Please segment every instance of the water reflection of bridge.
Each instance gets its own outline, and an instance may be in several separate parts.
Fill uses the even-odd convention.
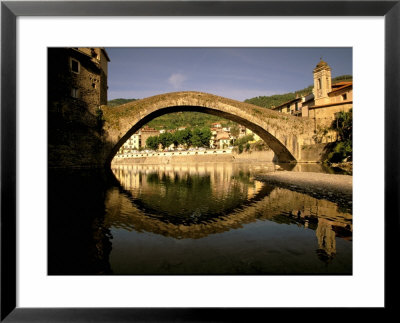
[[[120,166],[114,169],[114,173],[121,183],[124,191],[123,195],[118,189],[110,191],[106,199],[108,214],[105,220],[107,227],[123,228],[129,231],[150,232],[178,239],[198,239],[214,234],[241,228],[247,224],[262,220],[269,220],[279,223],[294,224],[304,228],[314,230],[318,240],[318,246],[319,256],[327,258],[332,257],[336,251],[336,237],[352,240],[352,215],[341,210],[333,203],[326,200],[319,200],[307,195],[268,185],[253,180],[247,172],[241,180],[247,180],[250,185],[245,186],[247,190],[247,199],[237,206],[228,210],[222,210],[212,217],[202,217],[201,214],[196,217],[182,220],[178,219],[170,219],[160,210],[150,208],[146,193],[152,192],[146,179],[149,175],[154,174],[159,177],[168,177],[173,181],[176,177],[176,172],[180,173],[181,177],[197,175],[209,176],[213,194],[222,194],[229,186],[230,182],[234,176],[234,166],[220,165],[220,167],[212,165],[165,165],[161,166],[141,165]]]
[[[338,237],[351,240],[352,232],[351,215],[337,208],[335,204],[328,201],[315,199],[306,195],[270,186],[264,186],[254,189],[255,195],[248,194],[247,198],[229,215],[222,214],[207,221],[179,223],[165,222],[159,214],[147,214],[148,209],[139,207],[135,198],[121,187],[116,187],[113,181],[106,179],[103,173],[74,170],[66,173],[58,170],[52,170],[49,175],[51,190],[49,190],[49,250],[48,273],[60,275],[83,274],[111,274],[109,258],[114,243],[112,233],[113,229],[123,228],[128,231],[147,232],[177,239],[198,238],[244,227],[248,224],[268,220],[289,225],[300,226],[299,230],[314,230],[316,238],[315,247],[319,254],[319,258],[324,260],[334,255]],[[147,168],[142,165],[142,182],[146,180]],[[204,171],[199,166],[197,170]],[[228,176],[229,170],[224,172]]]

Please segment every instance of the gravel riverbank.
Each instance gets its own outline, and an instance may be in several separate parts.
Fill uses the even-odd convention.
[[[330,200],[347,209],[352,207],[352,176],[346,175],[322,174],[323,173],[303,172],[278,171],[273,173],[262,174],[255,176],[257,180],[273,184],[278,186],[310,195],[316,198]]]

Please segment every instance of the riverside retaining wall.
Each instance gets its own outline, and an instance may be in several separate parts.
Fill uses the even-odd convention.
[[[189,155],[185,152],[172,155],[171,152],[157,154],[157,157],[151,154],[139,153],[136,157],[132,158],[127,157],[123,158],[114,158],[112,162],[114,164],[129,164],[133,163],[142,164],[158,164],[181,163],[213,162],[276,162],[276,158],[275,153],[271,150],[267,151],[260,151],[244,152],[240,154],[228,151],[223,154],[221,150],[216,153],[209,152],[205,155],[204,152],[198,152],[198,155],[191,151]],[[329,149],[328,144],[318,144],[303,146],[301,154],[303,162],[310,163],[321,162],[325,160]]]
[[[170,155],[162,156],[164,155],[156,156],[141,157],[131,158],[114,158],[111,164],[160,164],[183,163],[211,162],[230,162],[233,160],[233,156],[230,152],[225,154],[205,155]]]
[[[190,155],[183,153],[181,155],[168,153],[165,154],[161,153],[156,156],[152,156],[151,154],[138,154],[139,156],[131,158],[127,157],[123,158],[114,158],[112,162],[114,164],[129,164],[133,163],[138,164],[159,164],[182,163],[214,162],[273,162],[275,154],[271,151],[256,151],[258,152],[245,153],[240,154],[228,152],[224,153],[209,153],[205,154],[201,152],[197,154],[191,153]]]

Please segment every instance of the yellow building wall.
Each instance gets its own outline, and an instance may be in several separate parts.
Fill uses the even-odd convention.
[[[334,120],[335,118],[335,114],[339,112],[348,112],[351,108],[352,110],[353,104],[351,103],[345,103],[345,104],[330,106],[319,108],[315,108],[309,109],[309,115],[311,118],[320,119],[325,119]]]
[[[351,89],[346,91],[342,91],[338,92],[335,96],[330,97],[330,103],[338,103],[348,101],[352,101],[353,99],[353,90]],[[346,95],[346,99],[343,99],[343,95]]]

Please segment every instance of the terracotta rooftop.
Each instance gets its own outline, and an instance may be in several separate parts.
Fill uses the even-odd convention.
[[[143,132],[159,132],[159,131],[153,128],[145,127],[144,127],[140,130]]]
[[[225,132],[221,132],[217,134],[216,139],[217,140],[230,139],[229,136],[229,134]]]
[[[309,109],[323,108],[324,107],[340,105],[349,104],[353,103],[353,101],[351,100],[347,101],[345,101],[333,103],[330,103],[322,105],[314,106],[310,106]]]
[[[333,85],[332,86],[332,91],[328,94],[336,92],[349,87],[352,87],[353,82],[340,82],[338,83],[337,83]]]

